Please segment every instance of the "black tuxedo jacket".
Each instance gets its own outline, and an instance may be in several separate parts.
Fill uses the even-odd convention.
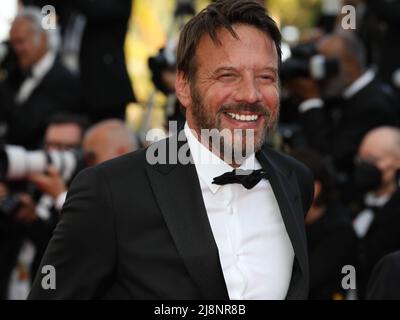
[[[41,146],[49,116],[59,112],[78,112],[82,101],[81,96],[80,84],[77,78],[64,67],[58,57],[51,68],[32,92],[28,99],[20,105],[11,105],[6,114],[8,130],[6,143],[21,145],[29,149],[35,149]]]
[[[56,290],[44,290],[41,285],[44,274],[38,272],[29,299],[218,299],[229,299],[216,245],[207,215],[196,170],[194,164],[149,164],[146,159],[146,148],[82,171],[74,180],[70,189],[58,224],[42,261],[42,265],[54,265],[56,272]],[[313,180],[307,168],[293,159],[266,148],[257,153],[258,159],[265,170],[271,174],[270,181],[281,210],[284,222],[295,252],[292,277],[287,299],[306,299],[308,294],[309,276],[306,237],[303,220],[313,198]]]
[[[328,104],[323,108],[312,109],[300,115],[300,123],[309,144],[323,154],[331,154],[337,168],[348,173],[352,172],[354,157],[361,142],[365,134],[372,129],[384,125],[391,125],[395,126],[399,124],[399,120],[395,97],[388,87],[376,78],[349,99],[344,99],[338,102]]]

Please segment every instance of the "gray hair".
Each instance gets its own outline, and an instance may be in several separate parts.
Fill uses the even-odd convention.
[[[367,66],[366,50],[364,45],[358,37],[353,31],[339,31],[335,33],[343,40],[345,51],[347,55],[356,58],[356,59],[359,63],[359,65],[361,69],[365,69]]]
[[[29,20],[32,24],[32,25],[37,36],[43,33],[47,35],[48,45],[48,50],[54,51],[54,52],[58,51],[60,44],[60,36],[57,25],[55,29],[49,29],[43,28],[42,23],[44,16],[39,8],[34,6],[26,6],[17,13],[15,19],[22,18]]]

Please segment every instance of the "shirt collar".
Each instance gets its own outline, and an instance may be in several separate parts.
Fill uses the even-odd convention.
[[[390,196],[385,195],[381,196],[377,196],[373,193],[372,192],[368,192],[365,196],[364,201],[365,205],[370,206],[378,207],[382,207],[390,200]]]
[[[32,68],[32,76],[37,79],[39,79],[43,78],[46,73],[50,70],[54,63],[56,56],[54,52],[50,51],[48,51]]]
[[[372,69],[370,69],[365,72],[356,80],[344,91],[343,96],[348,99],[350,98],[360,91],[365,87],[373,80],[375,76],[375,71]]]
[[[191,156],[196,167],[197,173],[199,177],[207,186],[214,195],[218,191],[221,186],[212,183],[214,178],[232,170],[235,169],[216,155],[203,145],[194,135],[186,122],[184,128],[185,133],[189,145]],[[261,167],[255,157],[254,152],[248,156],[239,168],[245,170],[251,170],[260,169]]]

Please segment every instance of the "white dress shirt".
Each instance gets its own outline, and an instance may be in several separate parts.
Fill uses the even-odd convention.
[[[212,184],[213,178],[234,169],[210,151],[196,139],[186,123],[184,129],[199,179],[203,198],[211,227],[219,252],[220,261],[229,296],[232,300],[253,299],[285,299],[291,278],[294,255],[294,251],[282,219],[280,210],[271,186],[268,180],[262,179],[254,188],[247,190],[240,184],[228,184],[223,186]],[[260,165],[252,153],[239,168],[246,170],[261,169]]]
[[[365,72],[356,80],[345,90],[343,94],[344,98],[348,99],[350,98],[367,86],[375,77],[375,72],[373,69],[369,69]]]
[[[374,212],[370,208],[366,208],[359,213],[356,217],[353,222],[353,227],[355,231],[358,238],[364,238],[368,231],[374,219]],[[390,200],[390,196],[384,195],[379,197],[375,195],[371,192],[368,192],[364,198],[364,203],[368,206],[372,206],[380,208],[384,206]]]

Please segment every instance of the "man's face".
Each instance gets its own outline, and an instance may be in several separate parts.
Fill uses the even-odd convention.
[[[47,42],[45,34],[41,33],[35,32],[32,22],[24,18],[17,18],[14,22],[10,31],[10,38],[11,44],[18,58],[19,65],[22,70],[27,70],[30,68],[43,57],[47,50]]]
[[[87,161],[89,165],[96,165],[116,157],[118,155],[116,152],[116,146],[111,144],[107,137],[107,135],[105,131],[101,129],[96,129],[98,130],[89,131],[85,136],[83,140],[83,148],[88,157]]]
[[[215,129],[222,130],[227,129],[233,134],[233,129],[254,130],[254,150],[259,149],[269,128],[273,127],[277,120],[279,109],[278,71],[278,55],[273,41],[261,31],[256,28],[246,25],[233,25],[239,39],[234,38],[226,29],[220,29],[217,33],[220,45],[215,44],[207,34],[201,38],[196,51],[197,72],[193,81],[189,86],[190,94],[188,101],[180,101],[187,108],[186,117],[190,128],[195,129],[197,134],[200,134],[200,129]],[[238,136],[234,134],[233,141],[227,142],[233,145]]]
[[[80,146],[81,142],[81,137],[82,133],[81,129],[77,124],[71,123],[64,124],[58,124],[50,125],[47,129],[45,135],[45,140],[44,147],[47,151],[56,150],[67,150],[75,148]]]
[[[339,70],[336,75],[320,81],[321,92],[323,96],[328,98],[337,97],[341,96],[344,91],[352,82],[351,76],[348,73],[348,68],[346,65],[347,60],[344,55],[345,48],[343,48],[344,44],[343,40],[336,36],[326,36],[319,41],[317,46],[319,53],[327,58],[331,58],[338,59],[339,63]]]
[[[376,166],[376,168],[380,170],[382,175],[382,179],[380,188],[384,188],[391,184],[395,181],[397,171],[400,167],[400,159],[396,157],[395,152],[392,148],[394,144],[387,142],[393,137],[383,137],[384,140],[382,142],[382,137],[367,137],[362,143],[358,152],[359,158],[363,160],[371,163]]]

